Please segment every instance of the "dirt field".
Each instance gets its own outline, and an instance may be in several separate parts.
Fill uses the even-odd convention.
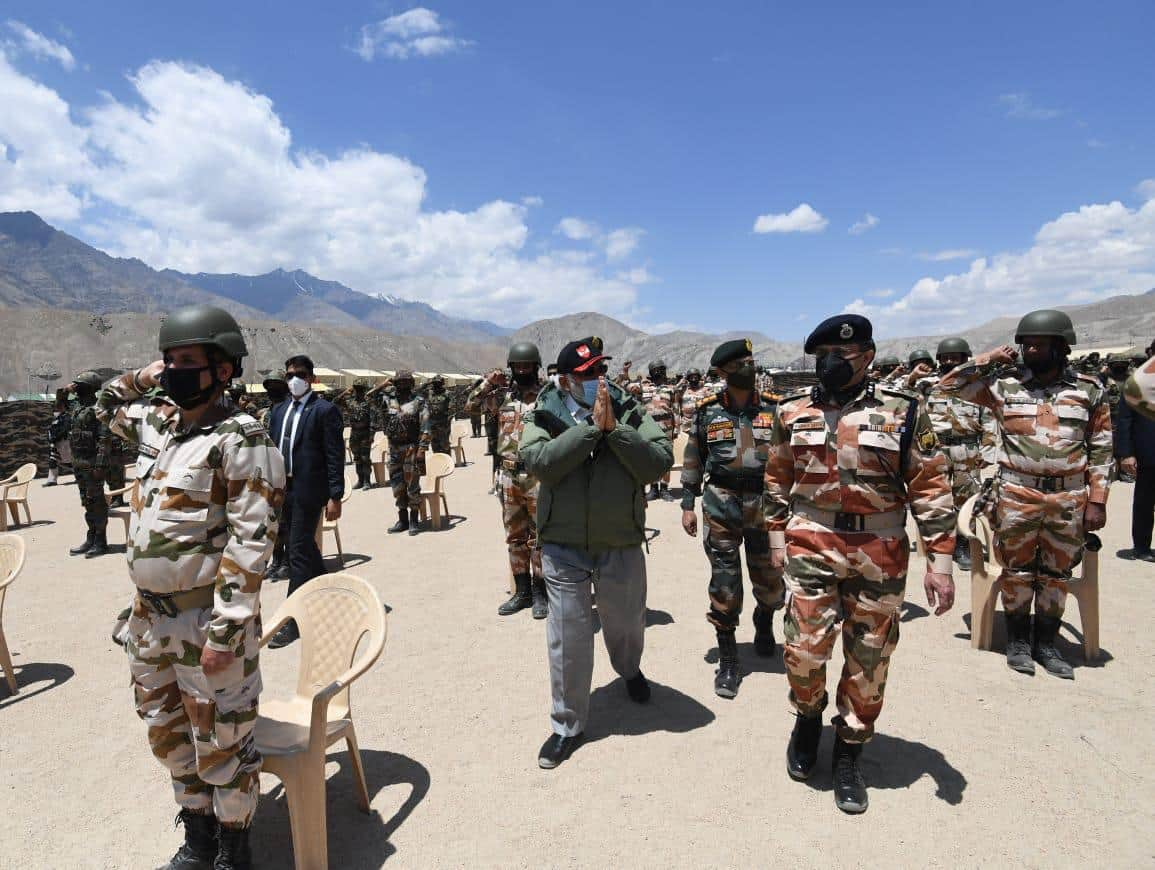
[[[634,706],[598,648],[589,741],[555,772],[538,769],[535,754],[548,733],[548,684],[544,626],[524,613],[502,620],[494,610],[507,593],[507,568],[497,500],[488,495],[484,439],[466,440],[470,464],[447,481],[453,528],[412,537],[383,534],[394,515],[388,490],[353,493],[340,524],[350,570],[373,583],[390,610],[386,654],[353,690],[354,713],[372,798],[372,816],[356,811],[346,754],[331,755],[328,788],[330,862],[335,869],[392,866],[732,866],[839,867],[890,866],[1151,866],[1155,861],[1155,774],[1151,766],[1155,633],[1143,627],[1155,582],[1155,564],[1118,561],[1113,553],[1128,544],[1130,485],[1115,487],[1103,540],[1101,661],[1087,667],[1074,639],[1080,621],[1074,600],[1068,610],[1063,649],[1076,666],[1075,682],[1013,674],[1004,664],[1000,617],[992,653],[969,649],[969,577],[960,576],[957,608],[940,619],[927,614],[921,584],[922,560],[914,556],[902,637],[893,661],[879,735],[863,753],[872,806],[864,817],[846,817],[834,807],[829,784],[829,727],[812,784],[793,783],[784,771],[784,751],[791,724],[781,660],[755,660],[747,610],[738,641],[748,674],[734,702],[713,695],[714,634],[705,620],[707,569],[700,543],[681,532],[677,503],[652,505],[647,646],[642,667],[655,686],[649,706]],[[143,726],[133,712],[124,653],[108,639],[114,615],[131,593],[121,554],[88,561],[66,553],[84,534],[76,488],[69,485],[32,491],[33,527],[19,529],[30,547],[26,569],[9,594],[3,622],[22,688],[16,697],[0,686],[0,868],[151,868],[167,859],[180,840],[167,775],[149,753]],[[267,776],[253,840],[260,867],[291,867],[287,809],[278,781]],[[297,646],[263,654],[266,698],[290,692]],[[265,616],[269,620],[285,596],[287,582],[266,585]],[[110,526],[110,541],[123,542],[120,524]]]

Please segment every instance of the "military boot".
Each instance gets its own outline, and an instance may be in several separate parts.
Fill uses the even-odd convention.
[[[1047,617],[1035,615],[1035,632],[1033,650],[1033,658],[1049,673],[1063,679],[1073,679],[1073,670],[1070,664],[1064,660],[1055,645],[1055,640],[1058,632],[1060,620],[1054,617]]]
[[[719,653],[719,666],[715,673],[714,688],[717,696],[730,699],[736,697],[741,679],[735,635],[733,631],[728,632],[718,631],[717,638]]]
[[[252,866],[252,858],[249,838],[250,828],[233,829],[221,827],[219,831],[219,848],[215,861],[212,866],[213,870],[249,870]]]
[[[755,630],[754,644],[756,655],[763,657],[770,657],[775,653],[776,643],[773,631],[773,611],[759,605],[754,610],[753,619]]]
[[[111,498],[109,502],[109,508],[120,508],[127,507],[123,495],[116,495]]]
[[[399,519],[395,524],[387,529],[387,533],[398,533],[406,531],[409,529],[409,519],[407,510],[404,508],[399,508]]]
[[[366,487],[365,479],[363,475],[358,471],[356,483],[351,486],[351,490],[357,490],[362,489]]]
[[[1029,613],[1020,615],[1006,614],[1005,618],[1007,629],[1006,657],[1008,666],[1015,671],[1033,676],[1035,672],[1035,666],[1032,660],[1031,635],[1031,618]]]
[[[108,548],[106,535],[105,531],[94,532],[93,544],[84,555],[86,559],[102,556],[108,554]]]
[[[865,812],[868,806],[868,796],[865,782],[858,765],[858,760],[862,750],[862,745],[848,743],[836,736],[834,747],[832,769],[835,802],[837,807],[844,812],[851,814],[857,814]]]
[[[969,540],[960,535],[957,539],[953,555],[953,559],[962,571],[971,571],[972,565]]]
[[[44,487],[57,486],[58,484],[58,469],[49,469],[48,472],[47,478],[43,484]]]
[[[530,575],[526,574],[514,574],[515,590],[512,596],[498,608],[498,615],[503,616],[511,615],[531,606],[534,602],[531,587]]]
[[[156,870],[212,870],[218,851],[217,839],[219,826],[215,815],[194,813],[183,808],[177,816],[177,823],[185,826],[185,842],[169,862]]]
[[[544,580],[541,578],[533,578],[531,582],[532,606],[532,617],[535,619],[545,619],[548,615],[548,599]]]
[[[419,509],[415,508],[410,510],[408,533],[410,536],[414,536],[418,534],[420,530],[420,514]]]
[[[70,549],[69,552],[70,555],[82,555],[87,553],[92,547],[94,543],[96,534],[94,530],[89,528],[84,542],[77,546]]]
[[[821,713],[813,716],[797,714],[787,751],[787,770],[790,777],[797,781],[803,781],[809,778],[817,762],[818,752],[823,726]]]

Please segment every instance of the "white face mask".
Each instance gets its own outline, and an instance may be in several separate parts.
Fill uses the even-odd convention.
[[[299,399],[309,391],[310,385],[308,381],[298,377],[293,377],[286,381],[290,392],[295,399]]]

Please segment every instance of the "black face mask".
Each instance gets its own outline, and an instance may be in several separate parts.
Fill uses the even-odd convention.
[[[939,364],[939,372],[944,375],[948,373],[958,366],[953,363],[946,363],[944,362]]]
[[[756,366],[752,363],[742,365],[733,372],[727,374],[727,381],[728,385],[738,390],[749,390],[753,389],[756,379]]]
[[[75,392],[79,404],[85,407],[89,407],[95,404],[96,396],[96,391],[89,387],[83,387]]]
[[[833,353],[829,353],[816,359],[816,371],[820,384],[827,393],[838,393],[845,389],[854,376],[855,372],[852,363]]]
[[[362,400],[366,397],[367,389],[363,387],[354,388],[354,395],[357,400]]]
[[[1026,366],[1036,373],[1047,373],[1061,370],[1065,361],[1065,355],[1060,348],[1053,346],[1044,354],[1028,354],[1024,351],[1021,355]]]
[[[1110,376],[1113,380],[1120,381],[1126,380],[1128,376],[1129,372],[1127,368],[1113,367],[1109,370]]]
[[[208,402],[218,384],[214,366],[205,366],[196,368],[165,368],[159,378],[160,385],[174,402],[183,409],[190,410]],[[205,388],[200,387],[200,373],[207,370],[211,374],[211,384]]]
[[[395,393],[399,399],[406,399],[412,395],[413,389],[413,385],[409,383],[395,384]]]
[[[266,393],[273,404],[278,404],[286,399],[288,395],[288,391],[287,388],[273,388],[271,389],[266,389]]]
[[[701,378],[696,376],[694,377],[688,378],[688,383],[691,388],[696,389],[700,386],[701,382]]]
[[[525,372],[511,371],[512,377],[514,383],[521,387],[528,387],[536,384],[538,376],[536,370]]]

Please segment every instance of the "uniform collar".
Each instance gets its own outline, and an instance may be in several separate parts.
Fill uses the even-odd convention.
[[[857,391],[849,397],[841,407],[847,407],[862,399],[872,400],[875,398],[876,382],[871,378],[867,377],[861,382]],[[826,404],[835,405],[836,403],[829,399],[819,383],[811,387],[811,403],[816,404]]]

